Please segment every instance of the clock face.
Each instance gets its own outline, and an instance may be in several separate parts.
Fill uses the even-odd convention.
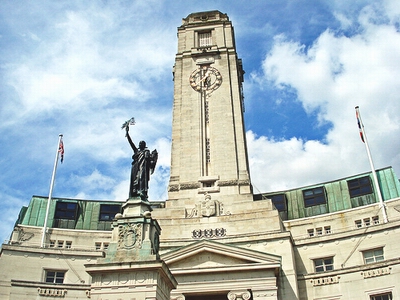
[[[216,68],[209,66],[202,66],[197,69],[193,71],[189,79],[191,87],[196,91],[200,92],[202,91],[206,91],[210,92],[215,90],[221,85],[222,81],[222,77],[220,73]]]

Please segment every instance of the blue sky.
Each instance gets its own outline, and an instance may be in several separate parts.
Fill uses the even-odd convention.
[[[400,175],[400,100],[400,6],[397,0],[377,1],[160,1],[14,1],[2,0],[0,4],[0,198],[3,213],[0,222],[2,240],[7,239],[21,207],[28,204],[33,194],[47,197],[59,132],[64,134],[65,154],[64,163],[58,167],[53,196],[86,199],[126,200],[128,193],[131,150],[120,128],[122,123],[133,116],[137,123],[131,130],[133,141],[146,140],[150,149],[157,148],[160,156],[156,172],[150,181],[150,200],[166,200],[169,173],[173,90],[172,71],[177,45],[176,32],[184,17],[193,12],[215,10],[227,13],[235,29],[237,50],[246,71],[244,84],[245,116],[252,181],[256,192],[272,192],[332,180],[370,170],[365,148],[358,135],[354,107],[359,104],[376,169],[392,165]]]

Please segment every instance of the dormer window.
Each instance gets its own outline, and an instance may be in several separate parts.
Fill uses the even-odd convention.
[[[310,190],[305,190],[304,189],[303,194],[304,199],[305,207],[315,206],[314,205],[326,204],[325,190],[324,187],[319,187],[318,188],[308,189]]]
[[[55,214],[54,218],[56,219],[75,220],[77,215],[78,205],[78,203],[74,202],[57,202],[56,207]]]
[[[365,176],[365,177],[358,178],[356,179],[350,180],[347,182],[349,190],[350,196],[352,198],[370,194],[373,192],[372,187],[371,181],[369,176]]]

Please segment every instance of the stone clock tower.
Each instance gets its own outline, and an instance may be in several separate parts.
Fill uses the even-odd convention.
[[[247,156],[243,116],[243,98],[242,91],[243,73],[242,64],[236,53],[233,27],[226,14],[216,11],[189,14],[183,21],[183,25],[178,28],[178,51],[175,62],[174,71],[174,99],[173,112],[171,173],[169,185],[169,200],[191,198],[204,198],[204,195],[217,193],[219,199],[240,195],[245,196],[251,196],[251,188]]]
[[[249,173],[243,114],[243,99],[242,86],[244,70],[236,52],[233,28],[227,15],[218,11],[210,11],[189,14],[178,29],[178,47],[174,69],[174,92],[170,181],[168,189],[168,200],[153,210],[151,216],[159,222],[161,230],[160,239],[160,258],[164,260],[179,285],[171,291],[171,300],[196,300],[206,298],[215,300],[230,299],[277,300],[277,278],[281,264],[281,257],[264,251],[266,234],[277,233],[281,234],[283,227],[277,211],[273,209],[271,201],[254,201]],[[285,236],[279,245],[290,251],[290,238]],[[251,247],[261,247],[261,252],[255,251]]]

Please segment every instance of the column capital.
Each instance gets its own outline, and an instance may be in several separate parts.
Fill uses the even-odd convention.
[[[227,298],[230,300],[246,300],[250,299],[251,295],[249,291],[245,290],[233,290],[235,291],[231,291],[227,294]]]

